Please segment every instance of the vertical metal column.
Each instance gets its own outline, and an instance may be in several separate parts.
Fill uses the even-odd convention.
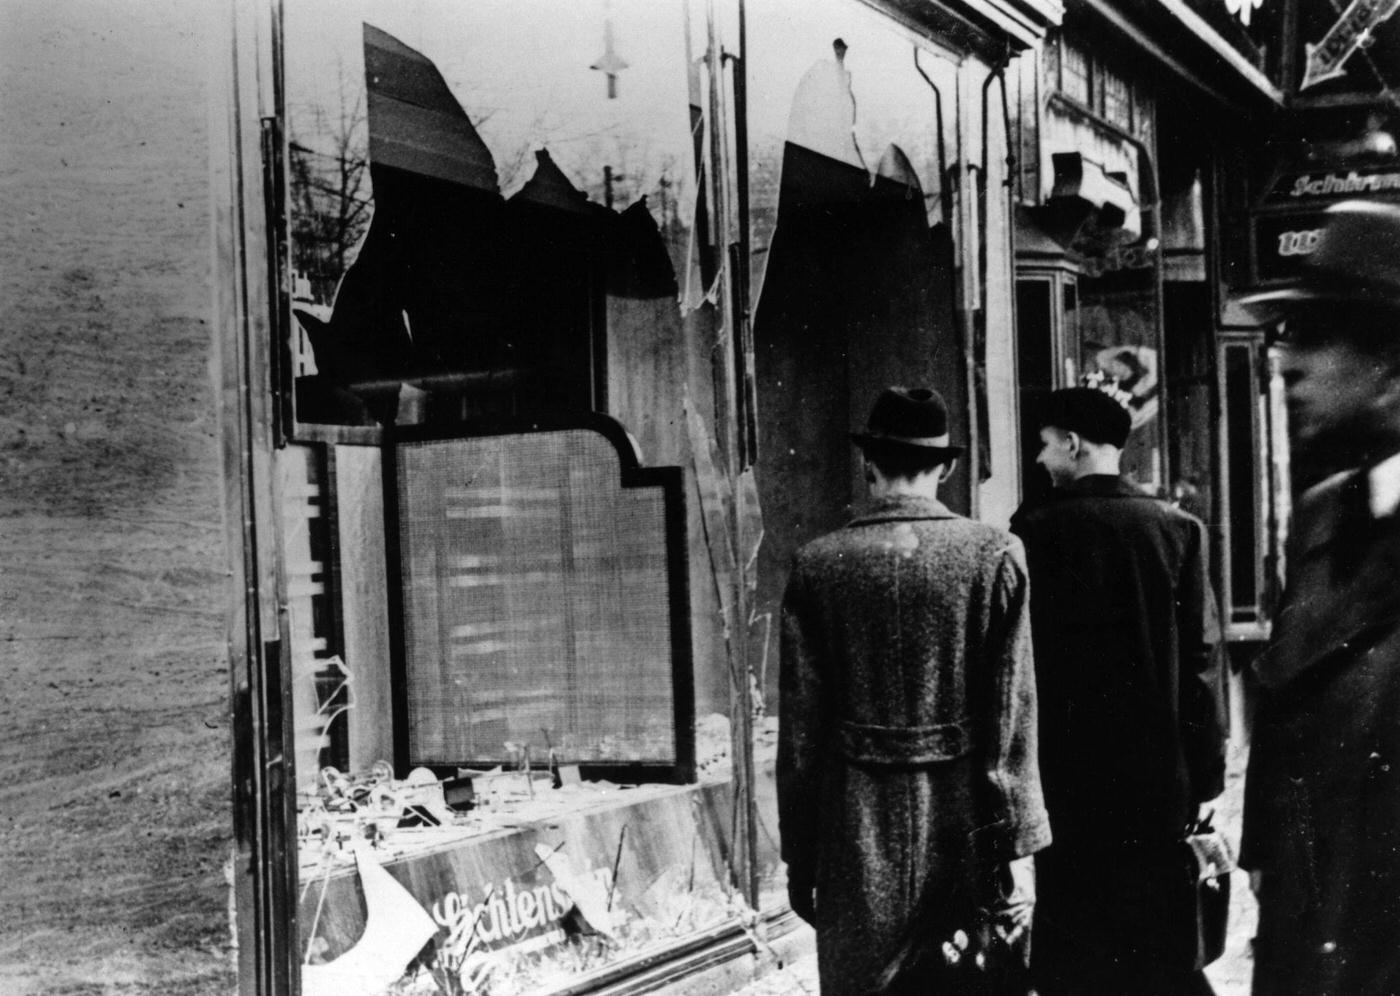
[[[275,415],[271,365],[273,301],[262,137],[267,98],[264,82],[272,78],[269,8],[237,0],[227,6],[224,43],[211,88],[210,145],[215,244],[215,372],[224,463],[226,536],[231,582],[240,593],[232,602],[228,635],[233,731],[234,886],[240,993],[250,996],[295,996],[300,987],[296,919],[295,806],[287,624],[273,460]]]

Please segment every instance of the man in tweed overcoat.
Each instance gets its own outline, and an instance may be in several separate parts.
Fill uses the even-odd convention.
[[[867,432],[852,436],[864,453],[874,509],[796,553],[783,602],[778,781],[781,843],[793,909],[817,929],[820,979],[825,996],[867,993],[916,918],[929,917],[929,934],[968,927],[972,909],[1005,900],[1012,862],[1049,844],[1049,827],[1041,796],[1036,753],[1036,703],[1025,566],[1020,542],[1006,532],[955,515],[937,500],[937,488],[960,450],[949,446],[946,406],[934,391],[890,388],[874,404]]]

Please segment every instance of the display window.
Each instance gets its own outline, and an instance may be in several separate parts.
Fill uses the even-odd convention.
[[[288,609],[296,770],[297,960],[303,993],[511,993],[601,984],[644,963],[745,929],[783,897],[773,819],[759,832],[749,814],[772,803],[773,728],[758,697],[731,693],[745,665],[732,648],[741,557],[717,528],[756,512],[725,449],[726,377],[713,360],[728,317],[720,299],[734,178],[725,156],[734,86],[718,42],[734,16],[711,5],[638,2],[333,3],[293,0],[280,17],[284,269],[279,365],[286,445],[276,452]]]
[[[888,12],[851,0],[802,5],[638,0],[280,1],[247,50],[255,51],[271,314],[248,317],[249,353],[227,369],[255,386],[265,360],[271,392],[250,402],[268,429],[273,522],[242,520],[263,613],[249,629],[248,766],[238,782],[251,858],[257,972],[293,972],[305,993],[531,993],[616,988],[658,966],[761,949],[790,926],[776,812],[777,614],[791,551],[848,518],[864,492],[847,439],[886,384],[934,384],[987,447],[989,330],[1010,327],[1005,135],[988,66]],[[262,501],[263,451],[253,446],[238,467]],[[952,483],[949,504],[969,512],[973,483]]]

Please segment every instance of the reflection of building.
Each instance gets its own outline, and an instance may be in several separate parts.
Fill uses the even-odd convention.
[[[1205,0],[1129,8],[1096,0],[1078,0],[1034,55],[1020,59],[1020,165],[1016,234],[1019,371],[1023,427],[1034,398],[1108,362],[1141,384],[1151,363],[1118,364],[1123,355],[1156,359],[1156,413],[1142,406],[1127,458],[1141,485],[1179,498],[1212,525],[1213,565],[1237,679],[1266,636],[1282,572],[1282,547],[1293,493],[1330,469],[1290,453],[1274,330],[1259,327],[1232,303],[1238,292],[1288,278],[1311,248],[1325,206],[1349,197],[1400,199],[1400,165],[1394,137],[1400,122],[1389,99],[1400,80],[1400,22],[1384,6],[1339,5],[1313,0],[1228,4]],[[1031,467],[1033,437],[1022,433],[1026,491],[1042,486]]]
[[[1249,174],[1244,165],[1284,106],[1275,36],[1283,21],[1283,4],[1249,5],[1248,26],[1219,2],[1136,9],[1089,0],[1069,5],[1063,24],[1038,51],[1038,63],[1021,60],[1021,158],[1017,242],[1022,441],[1027,493],[1047,486],[1032,464],[1035,436],[1029,430],[1036,397],[1097,368],[1132,390],[1135,428],[1125,455],[1126,470],[1143,488],[1179,501],[1211,525],[1213,564],[1228,635],[1234,641],[1256,640],[1268,628],[1262,593],[1277,549],[1278,486],[1270,471],[1284,464],[1272,459],[1278,405],[1256,344],[1230,332],[1225,304],[1232,280],[1230,206]],[[1242,645],[1236,661],[1242,664],[1252,651]]]

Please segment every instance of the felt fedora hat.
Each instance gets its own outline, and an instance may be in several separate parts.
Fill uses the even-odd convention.
[[[948,409],[942,397],[935,391],[925,388],[888,387],[882,391],[872,407],[865,432],[851,434],[852,441],[862,448],[875,447],[905,448],[951,459],[963,453],[963,447],[950,444]]]
[[[1298,306],[1321,303],[1347,303],[1400,311],[1400,206],[1352,199],[1332,206],[1325,213],[1325,222],[1312,252],[1301,262],[1298,277],[1289,283],[1243,296],[1237,302],[1261,322],[1277,321]]]

